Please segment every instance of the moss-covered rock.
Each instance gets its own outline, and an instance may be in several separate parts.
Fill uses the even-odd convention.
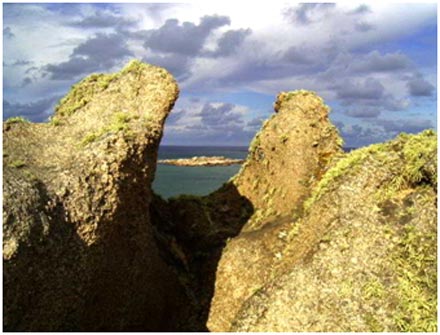
[[[185,317],[179,317],[182,305],[187,309],[187,299],[174,273],[161,256],[150,221],[151,184],[155,172],[158,146],[162,135],[163,124],[178,95],[178,87],[171,75],[160,68],[134,61],[119,73],[110,75],[92,75],[75,85],[57,107],[51,124],[38,124],[10,121],[4,124],[4,191],[3,229],[4,309],[4,329],[10,331],[84,331],[175,330],[185,326]]]

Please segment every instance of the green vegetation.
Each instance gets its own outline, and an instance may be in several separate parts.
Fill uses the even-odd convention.
[[[50,119],[50,124],[54,126],[59,126],[63,124],[61,120],[55,116],[52,116]]]
[[[24,161],[20,160],[15,160],[8,164],[9,167],[16,168],[21,168],[27,165],[26,164]]]
[[[122,74],[133,73],[138,73],[145,69],[152,65],[150,65],[143,63],[135,59],[135,60],[130,61],[122,70],[120,73]]]
[[[55,108],[55,116],[70,116],[78,110],[86,105],[92,99],[93,95],[97,93],[106,89],[112,81],[119,77],[119,74],[93,74],[88,77],[73,86],[67,95],[59,101],[58,105]],[[54,117],[53,120],[57,118]]]
[[[400,158],[403,162],[403,167],[399,169],[395,169],[394,177],[388,186],[378,191],[377,198],[382,201],[391,197],[397,192],[403,189],[413,187],[423,183],[427,183],[436,187],[437,183],[437,140],[436,133],[431,130],[426,130],[418,135],[410,135],[403,133],[398,136],[395,141],[390,142],[389,145],[394,148],[403,152],[403,154]]]
[[[130,116],[123,112],[118,112],[113,115],[112,123],[106,126],[95,132],[88,134],[83,138],[81,142],[81,146],[85,146],[95,141],[104,135],[110,133],[116,133],[122,131],[127,135],[130,135],[130,131],[129,122],[131,120]]]
[[[304,203],[304,207],[307,211],[312,204],[328,191],[332,184],[341,176],[354,171],[358,167],[367,159],[374,159],[394,169],[394,176],[388,185],[383,185],[382,189],[378,191],[378,199],[384,199],[390,197],[393,193],[406,187],[410,187],[419,183],[425,180],[436,186],[437,181],[436,164],[437,140],[435,132],[431,130],[427,130],[417,135],[412,135],[402,134],[395,139],[389,142],[381,144],[374,144],[370,146],[353,151],[339,159],[325,174],[313,191],[311,197]],[[397,154],[398,151],[403,151],[403,158]]]
[[[397,251],[393,256],[395,267],[395,272],[398,276],[398,289],[399,304],[393,317],[399,331],[412,332],[435,332],[437,329],[437,275],[436,271],[437,267],[437,261],[436,257],[437,251],[437,238],[435,230],[435,224],[432,225],[434,231],[428,234],[422,231],[413,225],[408,225],[404,227],[404,233],[398,247]]]
[[[16,117],[12,117],[8,118],[5,122],[8,124],[27,123],[29,123],[31,122],[27,119],[23,117],[19,116]]]
[[[249,153],[254,153],[256,149],[260,146],[260,133],[257,133],[251,143],[249,147]]]

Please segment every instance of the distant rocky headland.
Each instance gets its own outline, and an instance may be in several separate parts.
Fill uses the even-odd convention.
[[[3,330],[18,332],[117,331],[312,332],[437,332],[437,133],[430,129],[414,135],[401,134],[392,140],[343,153],[343,140],[329,118],[330,109],[316,93],[302,90],[281,93],[276,97],[274,112],[255,136],[239,172],[216,191],[206,196],[186,195],[165,200],[152,191],[159,146],[166,120],[179,94],[177,82],[167,70],[133,60],[117,74],[92,74],[76,84],[60,102],[49,124],[31,123],[19,117],[3,123]],[[203,165],[213,162],[213,156],[186,160]]]
[[[196,156],[191,158],[169,159],[158,160],[158,164],[170,165],[179,166],[227,166],[235,164],[241,164],[245,161],[241,159],[234,159],[228,158],[221,156]]]

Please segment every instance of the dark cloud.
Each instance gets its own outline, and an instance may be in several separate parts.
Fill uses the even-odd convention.
[[[68,22],[67,25],[85,29],[113,28],[124,27],[131,27],[137,24],[136,20],[130,19],[125,18],[121,16],[117,16],[111,13],[107,13],[98,11],[94,15],[88,16],[83,18],[79,20],[76,20],[72,22]]]
[[[166,125],[176,125],[180,119],[181,120],[186,114],[186,111],[184,110],[178,110],[180,111],[173,110],[169,115],[167,118],[166,123]]]
[[[83,56],[95,59],[103,60],[104,62],[108,62],[112,63],[111,59],[119,59],[125,56],[132,56],[133,54],[127,47],[126,40],[123,35],[115,34],[98,34],[76,47],[73,51],[72,56]]]
[[[433,128],[432,120],[422,119],[410,119],[412,120],[405,119],[393,120],[381,119],[375,120],[375,124],[381,127],[392,136],[394,136],[401,132],[412,133],[418,133],[426,129]]]
[[[236,105],[228,103],[215,103],[205,102],[199,113],[189,113],[185,110],[180,110],[172,120],[168,119],[165,125],[173,127],[169,131],[165,132],[164,142],[169,143],[186,143],[196,145],[201,143],[205,143],[221,145],[227,145],[248,144],[258,129],[254,129],[244,122],[241,113],[235,110]],[[200,117],[200,122],[194,123],[184,119],[189,115]],[[254,120],[250,122],[252,125],[258,122]],[[172,116],[174,112],[169,115]]]
[[[383,72],[392,72],[401,70],[408,69],[410,65],[410,61],[407,56],[400,53],[390,53],[382,55],[376,50],[366,55],[361,57],[358,59],[353,59],[353,61],[349,68],[351,71],[360,73]]]
[[[229,30],[222,35],[218,41],[217,48],[214,52],[206,54],[209,56],[216,57],[228,56],[232,54],[238,50],[246,37],[252,33],[251,29],[240,29],[236,30]]]
[[[184,80],[189,77],[191,73],[190,69],[193,59],[185,55],[177,54],[164,55],[166,56],[158,55],[154,55],[148,56],[143,58],[143,61],[153,65],[160,66],[166,69],[174,76],[179,80]]]
[[[28,67],[30,68],[26,69],[25,74],[29,74],[31,72],[40,70],[39,69],[39,68],[35,66],[31,66],[33,67]]]
[[[315,61],[311,56],[310,58],[310,53],[305,50],[303,50],[298,47],[292,46],[285,52],[283,56],[283,60],[292,63],[306,65],[310,65],[314,63],[315,63]]]
[[[238,124],[243,125],[242,115],[234,110],[235,105],[228,103],[223,103],[216,107],[210,103],[205,103],[199,115],[201,116],[202,123],[207,126],[216,128],[228,126],[226,127],[230,127],[233,125],[237,126]]]
[[[297,23],[304,25],[310,24],[310,23],[314,22],[313,15],[320,12],[327,12],[335,7],[337,5],[334,3],[302,3],[295,7],[287,9],[284,13],[284,16],[292,22]]]
[[[384,86],[377,80],[373,78],[368,78],[361,83],[357,83],[348,81],[344,85],[339,87],[337,91],[337,97],[342,100],[350,102],[354,102],[357,100],[372,100],[381,99],[384,95]]]
[[[22,81],[21,87],[24,87],[32,83],[33,82],[32,78],[28,77],[25,77]]]
[[[349,148],[356,148],[365,146],[375,142],[380,141],[385,139],[384,133],[376,129],[372,128],[368,126],[357,124],[351,125],[347,125],[342,122],[335,122],[342,138],[343,138],[345,143],[344,147]]]
[[[48,97],[50,98],[41,99],[33,102],[21,104],[22,103],[11,103],[5,99],[3,102],[3,118],[4,120],[8,118],[18,116],[22,116],[27,118],[34,122],[40,122],[44,121],[52,114],[53,108],[55,104],[61,97]]]
[[[15,66],[24,66],[32,64],[33,62],[25,60],[17,60],[10,65]]]
[[[157,29],[147,30],[144,37],[145,39],[144,47],[151,50],[160,52],[184,54],[184,55],[193,56],[199,54],[207,38],[213,30],[231,23],[229,17],[215,15],[213,16],[205,16],[201,18],[199,25],[189,22],[183,22],[181,25],[177,19],[168,19],[163,26]]]
[[[357,108],[350,109],[345,112],[346,115],[357,118],[374,118],[380,115],[381,111],[379,108],[375,107],[355,107]]]
[[[16,36],[12,33],[12,31],[10,27],[5,27],[3,30],[3,34],[4,38],[9,39],[13,38],[14,37]]]
[[[81,75],[97,71],[107,70],[112,67],[125,58],[129,56],[133,56],[133,53],[129,50],[124,36],[117,34],[103,34],[99,33],[79,45],[75,48],[67,61],[57,64],[50,64],[45,66],[44,70],[50,74],[50,78],[56,80],[69,80]]]
[[[265,118],[259,117],[253,119],[246,124],[247,128],[256,132],[256,131],[260,130],[261,127],[263,122],[264,122]]]
[[[420,75],[416,76],[415,76],[408,80],[407,85],[409,92],[412,96],[419,97],[428,97],[433,95],[435,88],[433,85],[426,80]]]
[[[365,14],[370,13],[372,12],[369,6],[365,4],[361,4],[356,8],[355,9],[348,12],[348,14],[353,15]]]
[[[337,97],[343,106],[354,106],[346,112],[347,115],[355,117],[374,117],[379,115],[380,110],[398,111],[405,110],[408,106],[408,101],[405,99],[396,99],[391,93],[386,93],[385,88],[380,81],[374,78],[368,78],[362,82],[357,82],[350,80],[340,80],[342,84],[338,84],[332,87],[335,91],[336,89]]]

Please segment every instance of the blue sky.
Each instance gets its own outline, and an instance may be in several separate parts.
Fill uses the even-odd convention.
[[[167,122],[162,144],[197,145],[247,145],[264,120],[273,113],[273,102],[280,91],[307,89],[316,91],[332,109],[331,118],[338,127],[348,146],[360,146],[391,139],[401,131],[415,133],[427,128],[436,128],[437,104],[437,4],[337,3],[255,2],[252,7],[219,1],[187,4],[154,4],[148,3],[126,4],[43,4],[19,3],[3,5],[3,118],[21,115],[37,122],[47,120],[57,102],[74,83],[92,72],[116,72],[133,57],[166,68],[177,78],[181,91],[179,99]]]

